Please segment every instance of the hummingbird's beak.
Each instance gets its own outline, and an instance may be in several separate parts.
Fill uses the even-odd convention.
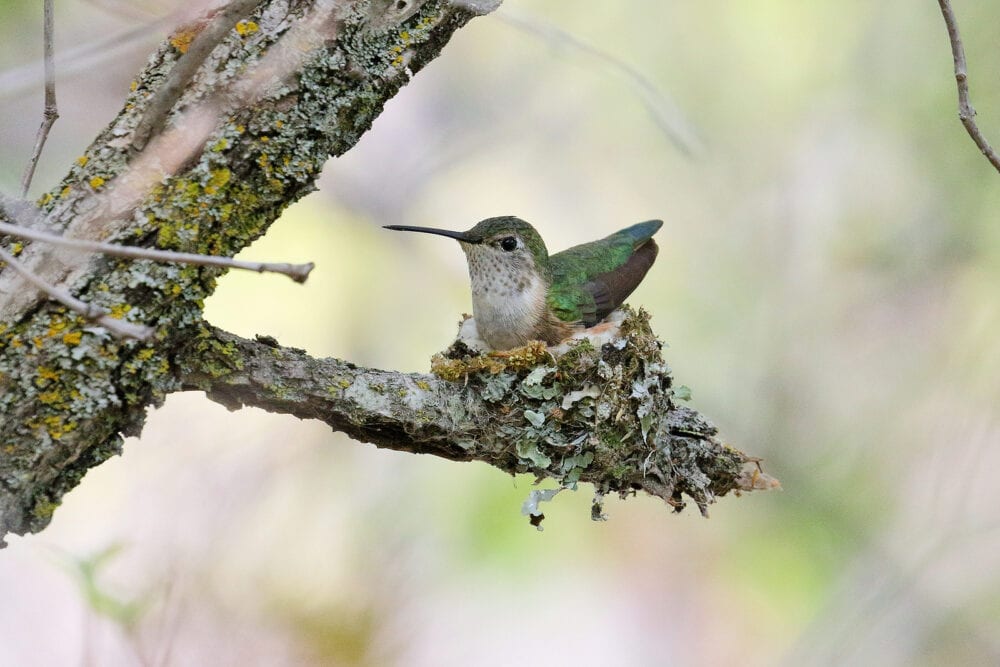
[[[383,228],[396,231],[407,231],[425,233],[443,236],[455,239],[462,242],[473,244],[481,243],[482,239],[474,238],[470,236],[467,232],[459,232],[434,228],[399,225],[388,225]]]

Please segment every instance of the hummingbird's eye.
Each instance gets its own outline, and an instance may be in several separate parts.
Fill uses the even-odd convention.
[[[506,252],[510,252],[515,250],[518,246],[516,237],[510,236],[504,238],[500,240],[499,245],[502,250]]]

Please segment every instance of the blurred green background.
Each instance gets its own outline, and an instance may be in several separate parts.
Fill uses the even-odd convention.
[[[464,229],[483,217],[514,213],[534,223],[553,251],[599,237],[639,220],[661,216],[660,259],[630,302],[647,307],[677,377],[730,443],[763,459],[785,490],[720,500],[707,521],[691,510],[677,516],[651,497],[608,501],[606,524],[589,521],[590,488],[559,495],[546,509],[545,532],[534,531],[518,511],[532,484],[486,467],[376,450],[307,422],[253,410],[230,413],[198,394],[172,395],[119,457],[90,472],[40,535],[14,539],[0,557],[0,665],[487,665],[531,664],[619,665],[941,665],[1000,664],[1000,337],[1000,180],[957,122],[951,55],[937,3],[896,0],[711,3],[641,0],[608,3],[508,0],[496,15],[475,20],[392,102],[354,151],[328,164],[316,192],[291,208],[245,257],[318,263],[305,287],[279,277],[228,274],[206,308],[210,321],[244,335],[265,333],[315,354],[404,371],[427,371],[431,354],[447,346],[470,303],[463,253],[447,240],[384,232],[380,224],[412,224]],[[171,3],[67,0],[56,4],[60,117],[41,162],[33,194],[52,187],[118,109],[131,79],[168,26],[121,38]],[[0,186],[14,194],[41,115],[41,3],[0,2]],[[959,2],[975,102],[985,134],[1000,144],[1000,5]],[[677,150],[660,122],[681,115],[702,140],[692,158]],[[636,74],[662,91],[651,103]]]

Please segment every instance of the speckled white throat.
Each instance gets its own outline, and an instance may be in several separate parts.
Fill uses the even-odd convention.
[[[547,315],[546,299],[548,286],[536,268],[531,253],[508,254],[491,245],[460,243],[468,261],[472,289],[473,313],[479,333],[483,340],[494,349],[503,350],[524,345],[536,337],[546,321]]]

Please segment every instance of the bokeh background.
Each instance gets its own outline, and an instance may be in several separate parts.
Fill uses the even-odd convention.
[[[589,521],[590,488],[559,495],[546,509],[545,532],[536,532],[518,512],[533,483],[486,467],[376,450],[311,423],[252,410],[230,413],[196,393],[171,396],[117,458],[90,472],[41,534],[11,540],[0,556],[0,665],[727,665],[975,665],[1000,663],[1000,181],[957,122],[950,50],[936,2],[810,0],[727,3],[636,0],[608,3],[508,0],[497,15],[475,20],[392,102],[354,151],[328,164],[316,192],[291,208],[245,256],[270,261],[316,261],[317,269],[304,287],[280,277],[228,274],[206,307],[209,320],[244,335],[263,333],[313,353],[402,371],[427,371],[431,354],[449,344],[461,312],[471,309],[464,257],[449,240],[384,232],[383,223],[466,228],[485,216],[514,213],[534,223],[554,251],[602,236],[641,219],[664,218],[659,261],[631,301],[649,309],[675,375],[730,443],[761,457],[784,491],[721,499],[707,521],[690,509],[679,516],[647,496],[608,502],[609,522]],[[60,112],[32,193],[51,188],[118,108],[131,78],[170,25],[146,25],[172,3],[68,0],[56,4]],[[41,115],[41,3],[0,2],[0,186],[14,194]],[[974,98],[984,131],[1000,144],[1000,5],[959,1]],[[670,133],[689,136],[694,154],[679,151]]]

